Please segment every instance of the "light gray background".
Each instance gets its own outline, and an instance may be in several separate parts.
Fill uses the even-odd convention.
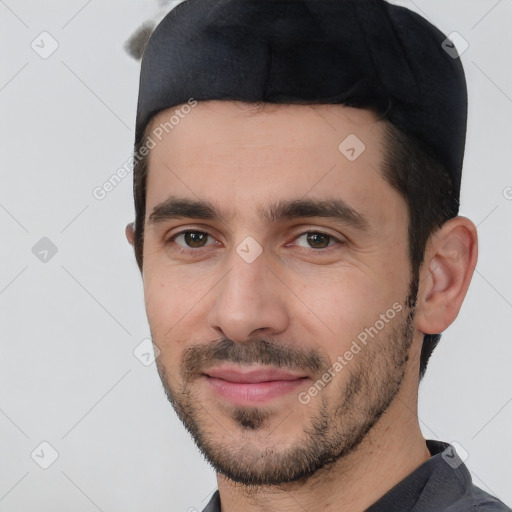
[[[139,65],[123,52],[123,43],[138,26],[157,13],[159,7],[155,1],[99,0],[36,1],[0,0],[0,127],[2,183],[0,190],[1,267],[0,272],[0,512],[186,511],[203,508],[216,485],[215,475],[203,460],[165,398],[154,364],[145,367],[132,351],[149,335],[143,304],[141,281],[131,250],[124,238],[124,225],[133,219],[131,174],[100,202],[91,193],[125,163],[132,149]],[[425,437],[458,442],[470,454],[466,462],[479,486],[512,504],[512,395],[510,321],[512,314],[512,278],[510,270],[512,235],[512,178],[511,168],[512,70],[511,0],[405,0],[399,3],[422,13],[447,34],[456,31],[470,44],[463,56],[470,92],[470,115],[460,212],[478,224],[480,253],[473,281],[458,319],[444,334],[420,390],[420,420]],[[48,59],[41,58],[30,46],[46,30],[60,45]],[[59,251],[42,263],[31,250],[42,237],[48,237]],[[38,466],[52,461],[46,441],[58,452],[58,459],[46,470]]]

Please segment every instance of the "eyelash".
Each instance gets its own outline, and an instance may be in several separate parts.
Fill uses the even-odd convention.
[[[303,247],[299,246],[299,248],[308,252],[312,251],[316,253],[330,251],[334,246],[338,244],[342,246],[347,243],[328,233],[320,230],[309,230],[298,234],[293,240],[295,241],[304,236],[310,234],[319,234],[327,237],[334,243],[323,248]],[[197,233],[206,235],[209,237],[214,238],[212,235],[205,231],[191,229],[187,229],[174,234],[165,241],[165,245],[168,246],[172,244],[176,246],[178,251],[182,253],[196,254],[202,249],[208,247],[208,245],[194,249],[194,248],[182,246],[175,243],[175,239],[180,236],[189,233]]]

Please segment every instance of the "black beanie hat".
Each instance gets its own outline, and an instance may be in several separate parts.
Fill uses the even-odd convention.
[[[452,179],[454,197],[459,198],[467,119],[467,92],[463,68],[453,45],[442,32],[416,13],[382,0],[186,0],[179,4],[160,22],[147,43],[142,59],[136,122],[136,141],[140,141],[151,118],[162,110],[185,103],[192,98],[198,101],[217,99],[253,102],[321,104],[326,103],[373,109],[405,133],[414,135],[444,164]]]

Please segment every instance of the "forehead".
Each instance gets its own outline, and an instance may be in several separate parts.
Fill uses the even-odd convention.
[[[375,129],[379,130],[381,122],[373,111],[365,109],[358,109],[337,104],[309,105],[260,103],[249,103],[238,101],[212,100],[196,102],[195,106],[183,105],[161,111],[152,119],[148,127],[149,132],[157,132],[157,139],[166,138],[171,132],[189,142],[191,137],[203,136],[200,141],[206,145],[217,145],[220,138],[223,143],[258,141],[269,137],[274,144],[290,142],[299,139],[303,144],[310,140],[312,146],[332,146],[332,142],[347,129],[357,132],[362,136]],[[281,127],[287,127],[286,131],[278,132]]]
[[[380,210],[393,208],[392,202],[402,200],[382,177],[381,168],[384,148],[383,143],[384,125],[372,111],[337,105],[314,105],[250,104],[232,101],[207,101],[180,112],[179,106],[161,112],[150,122],[149,133],[156,143],[149,153],[147,211],[171,195],[205,200],[220,204],[228,217],[234,212],[249,211],[262,206],[266,201],[293,200],[305,197],[311,198],[340,197],[353,204],[358,203],[376,216],[382,215]]]

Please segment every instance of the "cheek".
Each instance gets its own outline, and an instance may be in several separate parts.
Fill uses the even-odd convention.
[[[314,333],[311,340],[320,347],[327,351],[332,359],[344,353],[361,332],[375,324],[396,302],[400,302],[402,298],[399,293],[392,293],[397,289],[382,276],[365,274],[352,268],[348,271],[339,272],[333,279],[333,270],[318,275],[307,283],[297,283],[298,295],[306,305],[305,314],[299,313],[296,320],[304,332]]]
[[[186,298],[183,285],[180,286],[178,276],[173,276],[170,272],[154,271],[149,266],[144,273],[144,292],[146,312],[153,336],[157,344],[161,344],[165,338],[174,336],[174,330],[178,328],[179,324],[179,318],[183,317],[185,313],[186,303]]]
[[[323,288],[319,283],[309,291],[308,304],[313,314],[310,322],[317,323],[321,328],[320,319],[340,343],[349,338],[365,321],[372,309],[372,298],[369,290],[357,283],[351,283],[346,280],[335,281],[331,279]]]
[[[204,326],[205,318],[204,310],[208,297],[208,291],[212,289],[214,280],[203,274],[191,273],[189,269],[182,267],[165,264],[154,265],[150,263],[145,269],[143,282],[146,312],[154,340],[161,350],[167,350],[169,345],[188,340]]]
[[[146,312],[153,342],[159,351],[159,362],[166,370],[168,379],[174,380],[179,373],[179,363],[182,359],[185,344],[178,340],[186,340],[186,334],[183,330],[186,325],[186,306],[182,296],[182,291],[177,288],[175,279],[171,280],[160,274],[154,274],[148,271],[144,276],[144,291]]]

